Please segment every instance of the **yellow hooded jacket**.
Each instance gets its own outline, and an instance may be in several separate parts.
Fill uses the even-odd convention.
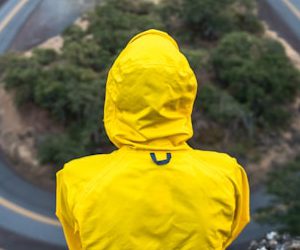
[[[86,249],[95,250],[221,250],[229,246],[249,221],[249,193],[247,177],[243,169],[234,158],[222,153],[192,149],[186,142],[193,134],[191,115],[197,88],[196,78],[185,57],[179,50],[177,43],[166,33],[155,30],[149,30],[135,36],[121,53],[114,63],[108,75],[104,114],[104,123],[108,136],[118,149],[109,154],[101,154],[80,158],[67,163],[62,170],[57,173],[57,204],[56,213],[63,227],[69,249],[74,250]]]

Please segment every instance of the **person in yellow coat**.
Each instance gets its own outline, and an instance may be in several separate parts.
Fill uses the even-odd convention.
[[[249,221],[249,189],[246,173],[235,159],[224,153],[192,149],[186,142],[193,134],[191,115],[197,88],[196,78],[185,56],[181,53],[175,40],[166,33],[156,30],[149,30],[135,36],[117,58],[109,72],[107,81],[104,114],[104,125],[110,140],[117,148],[113,153],[93,155],[73,160],[65,164],[64,168],[57,173],[57,201],[56,214],[62,225],[69,249],[75,250],[222,250],[227,248],[239,234]]]

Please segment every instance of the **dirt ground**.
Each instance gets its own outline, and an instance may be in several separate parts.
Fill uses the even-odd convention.
[[[52,166],[48,165],[40,165],[37,158],[37,142],[43,134],[62,131],[63,128],[58,126],[50,119],[47,112],[38,108],[31,104],[25,105],[19,108],[17,108],[13,100],[13,93],[10,93],[5,90],[3,84],[0,84],[0,148],[5,154],[7,159],[14,170],[19,174],[29,181],[47,189],[54,190],[54,173],[51,169]]]

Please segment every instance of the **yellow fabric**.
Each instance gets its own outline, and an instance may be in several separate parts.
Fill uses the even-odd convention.
[[[80,158],[67,163],[57,175],[57,206],[56,213],[63,226],[69,249],[74,250],[86,249],[92,250],[223,250],[235,239],[249,221],[249,193],[247,177],[243,169],[234,158],[222,153],[192,149],[186,142],[193,134],[191,114],[197,88],[196,78],[185,57],[181,54],[175,41],[166,33],[154,30],[149,30],[134,37],[119,56],[110,70],[107,82],[104,116],[105,128],[110,139],[119,148],[110,154],[102,154]],[[159,166],[149,157],[152,151],[158,160],[164,160],[167,153],[171,153],[170,163]]]

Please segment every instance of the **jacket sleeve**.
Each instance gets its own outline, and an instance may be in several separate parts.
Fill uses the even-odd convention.
[[[250,222],[250,214],[249,191],[249,185],[247,176],[243,168],[237,163],[236,162],[237,165],[235,177],[236,179],[235,181],[236,185],[235,189],[236,193],[235,192],[236,202],[236,206],[233,223],[232,224],[231,236],[230,236],[225,245],[225,247],[228,247],[238,236],[242,231],[246,225]]]
[[[63,174],[63,170],[62,170],[57,173],[56,202],[56,215],[60,222],[62,226],[66,241],[67,241],[68,248],[71,250],[80,250],[82,249],[78,230],[77,229],[69,204],[70,197],[68,197],[69,193],[68,186],[64,179]]]

